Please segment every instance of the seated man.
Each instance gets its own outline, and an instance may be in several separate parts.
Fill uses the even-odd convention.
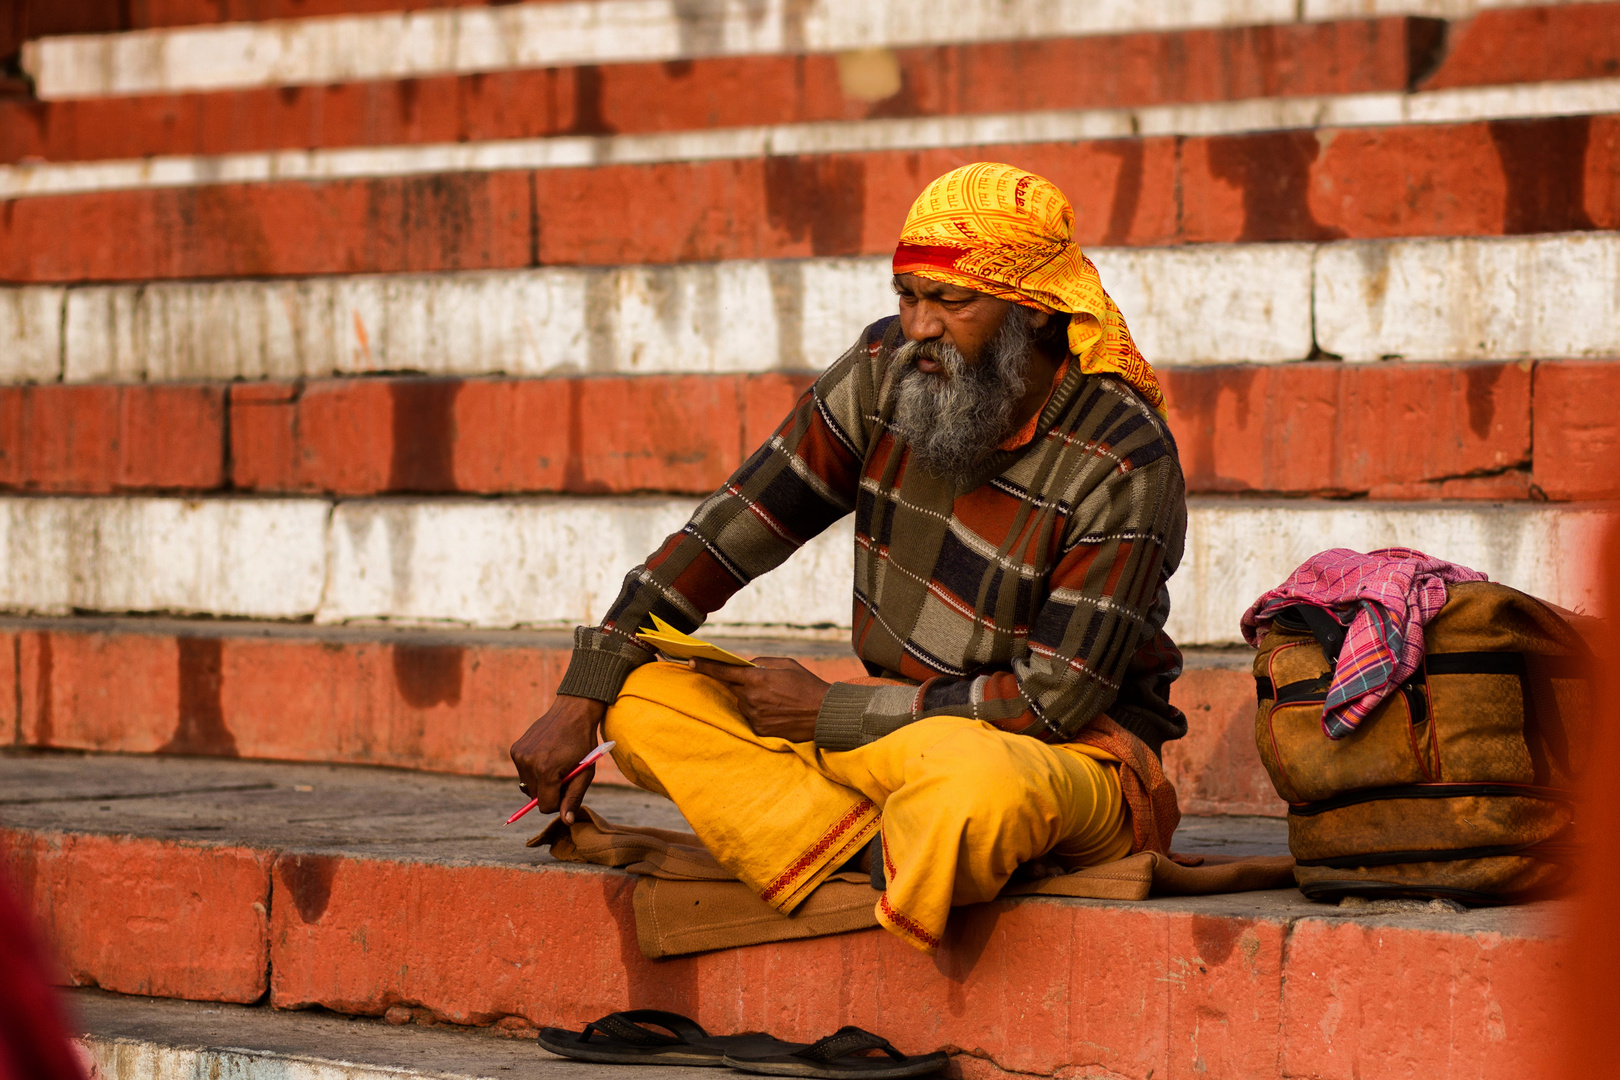
[[[928,953],[937,948],[951,906],[991,899],[1021,866],[1075,869],[1166,846],[1179,814],[1156,755],[1187,726],[1166,698],[1182,658],[1162,630],[1169,610],[1165,583],[1181,557],[1186,521],[1183,480],[1156,379],[1072,234],[1073,208],[1050,181],[1007,165],[977,162],[937,178],[914,202],[893,262],[900,315],[876,321],[804,396],[777,432],[628,579],[600,627],[582,628],[555,703],[512,747],[522,789],[572,822],[591,775],[558,781],[603,735],[630,781],[670,797],[717,860],[785,914],[831,873],[873,854],[887,880],[876,911],[883,926]],[[792,660],[763,657],[756,667],[658,663],[633,635],[655,615],[689,632],[750,581],[852,510],[856,516],[852,644],[872,677],[829,685]]]

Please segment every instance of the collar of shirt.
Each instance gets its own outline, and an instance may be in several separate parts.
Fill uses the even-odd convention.
[[[1041,406],[1029,418],[1022,427],[997,446],[997,450],[1008,451],[1020,449],[1030,443],[1034,437],[1039,419],[1056,388],[1061,384],[1068,370],[1070,358],[1066,356],[1057,369]]]

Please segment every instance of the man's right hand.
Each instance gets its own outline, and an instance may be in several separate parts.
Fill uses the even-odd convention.
[[[559,695],[551,706],[511,747],[510,754],[517,771],[521,789],[538,801],[538,809],[544,813],[560,812],[563,820],[570,824],[594,776],[595,764],[583,771],[562,788],[559,781],[597,744],[596,732],[606,713],[607,705],[592,699]]]

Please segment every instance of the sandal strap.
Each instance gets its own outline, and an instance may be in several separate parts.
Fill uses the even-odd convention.
[[[792,1056],[823,1064],[830,1064],[839,1059],[870,1050],[881,1050],[896,1061],[906,1061],[906,1055],[900,1052],[885,1039],[861,1028],[852,1025],[843,1027],[836,1032],[801,1050],[794,1052]]]
[[[642,1047],[657,1047],[685,1045],[692,1040],[708,1037],[706,1031],[690,1019],[675,1013],[659,1010],[644,1009],[615,1012],[586,1025],[579,1038],[582,1043],[588,1041],[592,1030],[630,1045]],[[643,1024],[650,1024],[664,1028],[673,1033],[668,1035],[647,1029]]]

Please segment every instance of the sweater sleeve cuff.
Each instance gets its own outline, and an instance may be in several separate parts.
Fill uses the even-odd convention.
[[[582,697],[610,704],[615,701],[630,673],[644,661],[638,661],[624,655],[592,649],[575,648],[567,670],[556,691],[558,695]]]
[[[878,687],[839,682],[831,685],[818,713],[814,741],[820,749],[836,751],[855,749],[872,741],[877,737],[865,731],[863,723],[871,700]]]

